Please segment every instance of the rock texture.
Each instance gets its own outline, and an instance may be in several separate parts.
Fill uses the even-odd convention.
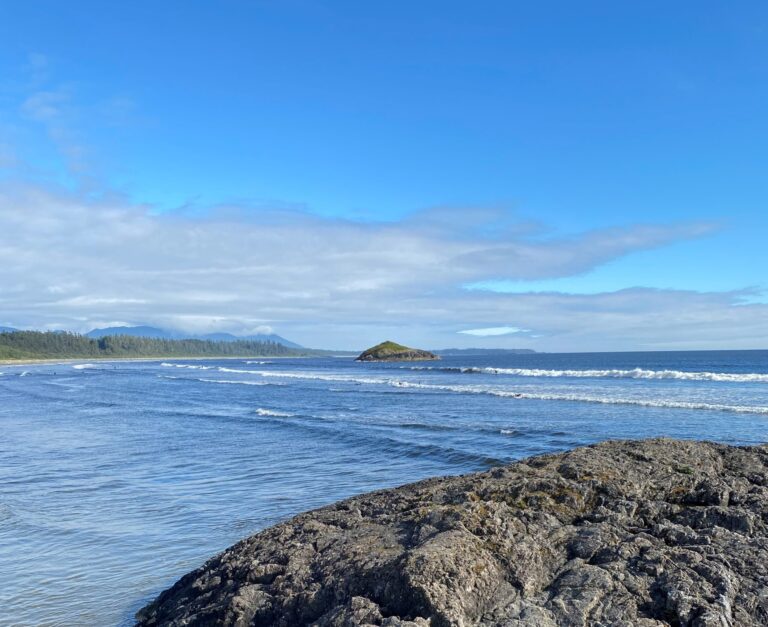
[[[357,357],[355,361],[409,361],[440,360],[439,356],[433,353],[423,350],[410,348],[390,341],[386,341],[366,350]]]
[[[675,626],[712,627],[768,625],[768,447],[739,448],[709,443],[662,440],[609,442],[556,455],[536,457],[483,473],[450,478],[439,478],[357,497],[297,517],[244,540],[186,576],[138,614],[139,625],[288,625],[489,626]]]

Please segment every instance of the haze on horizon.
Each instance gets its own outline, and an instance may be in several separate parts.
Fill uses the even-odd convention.
[[[505,2],[364,3],[141,1],[125,4],[31,0],[0,7],[0,326],[87,331],[95,327],[146,324],[195,332],[276,333],[306,346],[356,350],[387,338],[422,347],[510,347],[557,351],[768,348],[767,248],[768,138],[768,4],[551,2],[523,7]]]

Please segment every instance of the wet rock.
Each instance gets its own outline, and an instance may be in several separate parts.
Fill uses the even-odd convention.
[[[313,625],[333,627],[368,625],[421,627],[468,626],[529,627],[614,625],[661,626],[753,626],[768,625],[768,448],[658,439],[645,441],[609,442],[560,454],[537,457],[484,473],[432,480],[364,495],[300,516],[244,540],[181,579],[138,614],[139,625]]]

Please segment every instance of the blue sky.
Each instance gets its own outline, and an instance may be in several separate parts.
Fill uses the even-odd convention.
[[[466,246],[453,257],[426,258],[454,271],[414,282],[349,278],[342,267],[327,279],[328,307],[301,312],[297,300],[278,308],[228,290],[229,306],[213,310],[201,282],[199,297],[177,311],[138,285],[134,293],[96,297],[106,289],[95,279],[70,280],[72,273],[0,300],[0,325],[84,328],[93,323],[197,323],[243,329],[267,325],[308,344],[364,345],[384,330],[427,345],[478,344],[462,330],[516,328],[505,336],[491,335],[487,345],[524,345],[549,350],[768,346],[764,320],[768,181],[768,6],[764,3],[466,2],[43,2],[32,0],[0,6],[0,180],[15,203],[8,212],[28,205],[26,227],[9,220],[3,234],[18,245],[22,229],[33,247],[57,206],[80,206],[83,226],[117,210],[129,221],[156,220],[167,237],[186,241],[193,231],[217,232],[238,219],[256,240],[269,230],[258,225],[289,222],[299,258],[318,232],[338,247],[355,228],[373,242],[400,228],[423,238],[422,249],[450,249],[459,240]],[[635,321],[616,322],[610,338],[568,326],[571,297],[587,299],[583,307],[613,320],[605,300],[639,288],[654,290]],[[588,248],[595,232],[609,238],[613,228],[625,234],[627,246],[587,261],[575,254],[562,264],[536,266],[518,247],[560,253],[576,242]],[[275,255],[270,268],[266,259],[251,260],[250,272],[284,274],[296,289],[294,295],[273,294],[272,304],[318,288],[318,279],[296,261]],[[498,247],[503,241],[518,246],[504,261],[497,250],[481,272],[462,265],[470,249]],[[167,274],[194,271],[188,263],[154,248],[142,254]],[[678,303],[663,306],[670,333],[637,330],[661,312],[652,305],[658,295]],[[377,262],[412,276],[420,266],[360,252],[378,276]],[[359,303],[386,297],[404,304],[387,317]],[[104,301],[101,305],[61,306],[49,294]],[[544,293],[560,298],[543,317],[532,303]],[[670,230],[636,243],[628,234],[647,227]],[[279,288],[259,282],[241,268],[238,277],[262,290]],[[736,337],[725,328],[736,323],[750,333]],[[686,316],[700,306],[702,319],[692,325]],[[214,243],[200,246],[201,256],[213,255]],[[20,267],[17,271],[46,273],[46,267]],[[341,307],[340,284],[351,302]],[[313,276],[305,290],[299,279]]]

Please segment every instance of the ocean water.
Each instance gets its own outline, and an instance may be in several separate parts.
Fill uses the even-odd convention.
[[[745,444],[768,442],[768,351],[719,352],[552,354],[444,358],[441,362],[361,364],[343,358],[85,363],[0,368],[0,625],[129,625],[135,611],[186,572],[243,537],[297,513],[362,492],[433,476],[476,471],[538,453],[557,451],[610,438],[641,438],[661,435]]]

